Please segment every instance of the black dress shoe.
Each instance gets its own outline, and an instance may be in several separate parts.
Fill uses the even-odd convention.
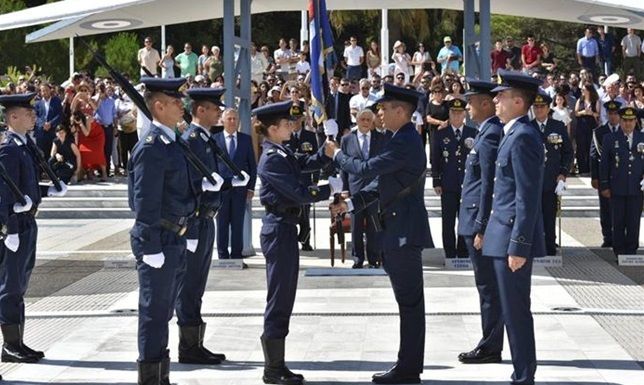
[[[243,262],[242,265],[242,269],[247,269],[249,268],[248,264],[247,264]]]
[[[419,374],[415,373],[401,373],[395,366],[386,372],[381,373],[377,373],[372,376],[372,382],[378,384],[417,384],[421,383]]]
[[[304,251],[312,251],[314,250],[312,246],[308,243],[303,243],[302,246],[301,250]]]
[[[604,240],[602,244],[601,243],[601,248],[611,248],[612,246],[612,242],[610,241]]]
[[[362,269],[363,267],[363,262],[354,262],[353,267],[352,265],[352,269]]]
[[[469,352],[465,352],[458,355],[459,361],[465,364],[473,364],[496,363],[502,362],[501,353],[488,353],[478,348]]]

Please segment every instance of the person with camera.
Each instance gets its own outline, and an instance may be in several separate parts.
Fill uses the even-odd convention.
[[[64,183],[69,184],[73,177],[78,175],[81,158],[80,152],[77,146],[69,128],[61,125],[56,128],[56,139],[54,139],[50,155],[49,164],[54,172]]]

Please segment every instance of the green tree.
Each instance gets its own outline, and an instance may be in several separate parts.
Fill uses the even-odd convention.
[[[136,34],[131,32],[124,32],[113,36],[108,40],[104,47],[105,51],[105,57],[108,63],[114,68],[123,73],[127,73],[134,77],[139,73],[137,60],[136,56],[139,48],[137,41],[138,39]],[[101,67],[96,71],[96,75],[101,76],[107,76],[107,69]]]

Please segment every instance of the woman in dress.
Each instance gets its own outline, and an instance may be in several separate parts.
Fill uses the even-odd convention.
[[[577,169],[580,174],[588,174],[590,170],[589,156],[591,139],[593,130],[598,126],[600,106],[599,98],[594,86],[592,83],[585,83],[582,88],[582,95],[576,103],[575,110],[575,115],[577,118],[577,123],[575,133]]]
[[[378,43],[374,40],[370,41],[370,46],[367,51],[366,58],[367,70],[368,78],[370,81],[374,74],[381,75],[381,60]]]
[[[161,69],[162,67],[162,78],[167,79],[175,78],[175,74],[174,67],[175,63],[174,56],[174,49],[172,45],[168,45],[166,48],[166,52],[162,58],[160,64]]]
[[[427,70],[431,70],[433,63],[431,56],[429,52],[425,50],[424,44],[422,43],[418,43],[417,50],[412,57],[411,63],[414,67],[414,80],[415,82],[423,72]]]
[[[555,104],[552,110],[552,119],[560,121],[566,126],[567,132],[570,138],[571,136],[571,121],[572,121],[570,108],[568,108],[567,99],[562,93],[556,93],[554,102]]]
[[[78,88],[78,92],[73,101],[71,107],[72,112],[71,121],[71,125],[75,126],[77,133],[77,141],[81,157],[81,167],[83,175],[79,178],[80,181],[84,175],[89,180],[93,179],[94,170],[100,170],[102,183],[107,180],[106,163],[104,152],[105,135],[102,126],[96,121],[93,118],[96,108],[94,101],[90,98],[90,89],[88,83],[81,82]]]
[[[205,62],[204,65],[208,72],[208,78],[214,81],[219,76],[223,75],[223,63],[222,59],[220,55],[220,48],[217,46],[213,46],[211,50],[212,54]]]
[[[441,83],[432,86],[431,93],[430,102],[428,103],[426,121],[429,125],[428,130],[423,137],[424,145],[429,143],[430,149],[434,133],[439,130],[448,126],[449,110],[447,101],[445,99],[445,92],[444,85]]]

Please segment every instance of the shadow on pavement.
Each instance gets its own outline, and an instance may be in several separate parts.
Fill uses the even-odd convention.
[[[613,360],[600,359],[596,360],[538,360],[538,366],[559,366],[568,367],[585,368],[592,369],[590,368],[609,370],[642,370],[644,367],[644,361],[626,360]],[[632,364],[639,365],[639,367],[634,366]]]

